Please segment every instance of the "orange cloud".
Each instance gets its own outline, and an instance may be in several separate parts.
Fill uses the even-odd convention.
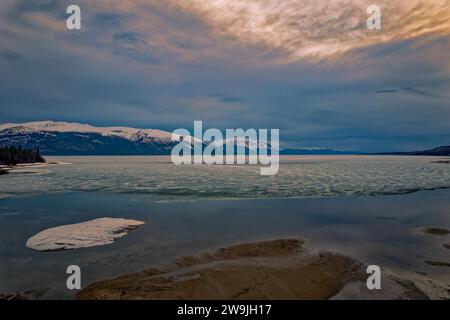
[[[206,1],[194,0],[170,0],[171,4],[197,15],[206,22],[219,34],[232,35],[244,43],[261,44],[274,49],[281,49],[285,51],[289,60],[297,60],[305,58],[324,58],[344,53],[350,50],[396,40],[407,39],[427,34],[442,35],[450,35],[450,2],[446,0],[400,0],[396,1],[386,0],[266,0],[210,0]],[[369,15],[365,11],[370,4],[377,4],[382,9],[382,30],[374,31],[366,29],[366,21]]]

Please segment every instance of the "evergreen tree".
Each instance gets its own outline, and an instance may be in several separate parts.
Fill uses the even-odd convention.
[[[5,165],[15,165],[21,163],[26,163],[45,162],[45,159],[41,156],[39,148],[34,149],[26,149],[21,147],[9,146],[2,146],[0,149],[0,164]]]

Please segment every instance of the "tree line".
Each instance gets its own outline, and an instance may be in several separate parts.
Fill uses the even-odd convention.
[[[14,165],[24,163],[34,163],[38,162],[42,163],[46,160],[41,156],[39,148],[31,149],[19,147],[11,146],[0,146],[0,164],[5,165]]]

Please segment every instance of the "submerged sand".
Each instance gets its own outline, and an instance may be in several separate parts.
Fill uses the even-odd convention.
[[[353,258],[332,252],[310,253],[303,246],[304,240],[296,238],[294,239],[284,239],[236,245],[178,259],[164,266],[152,268],[140,272],[129,274],[113,279],[96,282],[83,289],[76,295],[76,299],[328,299],[340,294],[337,298],[346,298],[346,290],[352,293],[357,285],[367,291],[365,285],[366,277],[366,266]],[[389,278],[391,283],[390,299],[427,298],[414,285]]]
[[[440,236],[445,236],[450,234],[450,230],[444,228],[434,227],[426,227],[419,230],[420,231],[425,234]]]

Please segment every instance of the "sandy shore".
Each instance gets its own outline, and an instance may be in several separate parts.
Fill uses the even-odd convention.
[[[19,164],[11,166],[4,165],[0,165],[0,174],[4,174],[8,173],[19,172],[25,173],[28,172],[27,169],[31,169],[42,168],[52,166],[67,165],[71,163],[69,163],[52,161],[51,162],[35,163],[27,163]],[[34,171],[30,171],[31,173],[36,172]]]
[[[417,234],[434,236],[437,237],[446,238],[446,236],[450,235],[450,230],[444,228],[436,227],[425,227],[415,231]],[[450,262],[431,260],[425,260],[425,263],[432,266],[439,267],[450,267]],[[446,243],[442,243],[442,247],[446,249],[450,250],[450,244]]]
[[[96,282],[83,289],[76,295],[76,299],[329,299],[335,297],[344,299],[348,296],[354,294],[355,287],[368,291],[365,285],[366,277],[366,266],[350,257],[330,252],[310,253],[303,248],[304,240],[295,238],[243,244],[222,248],[215,251],[202,253],[177,259],[166,265],[147,269],[141,272],[129,274],[113,279]],[[386,276],[389,280],[387,289],[383,298],[395,299],[426,298],[414,285]],[[372,297],[380,298],[380,295]]]

